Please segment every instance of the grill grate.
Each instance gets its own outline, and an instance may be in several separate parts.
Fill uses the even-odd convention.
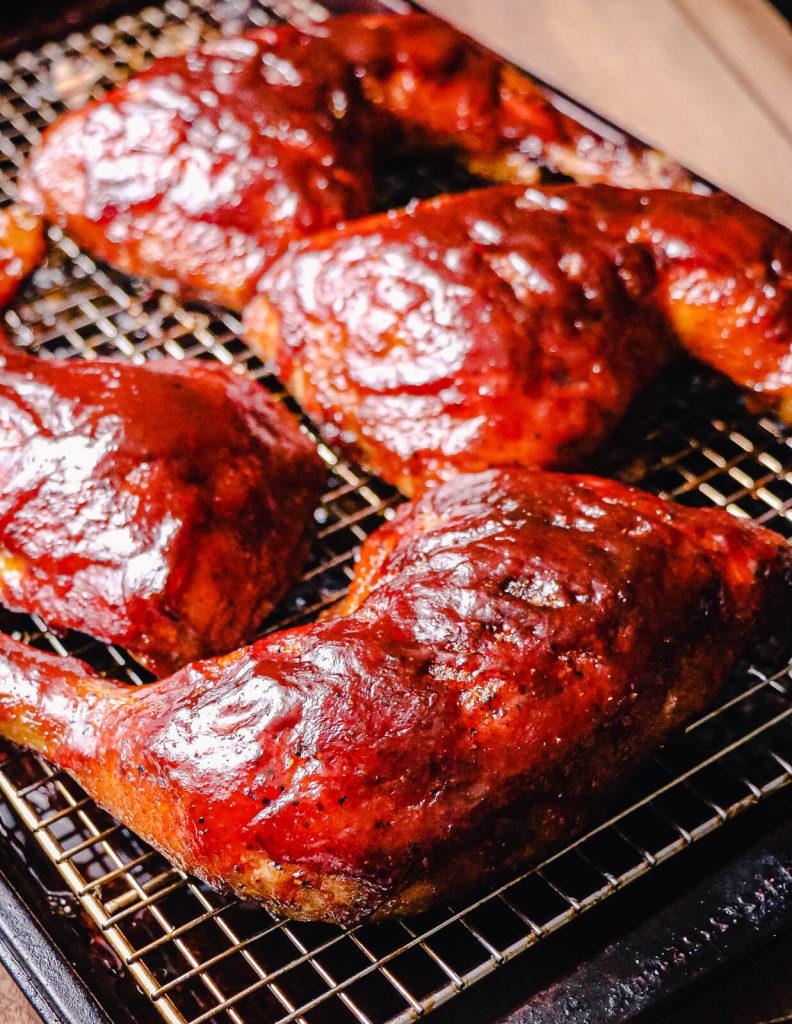
[[[737,671],[718,708],[699,719],[644,767],[594,830],[532,870],[459,906],[441,908],[410,920],[346,929],[282,921],[211,892],[173,868],[87,799],[70,779],[34,756],[3,745],[0,755],[0,795],[35,838],[137,985],[171,1024],[201,1024],[206,1021],[392,1024],[416,1019],[747,808],[785,786],[792,778],[792,678],[768,653],[766,662]],[[721,506],[792,536],[792,462],[789,438],[773,420],[749,415],[729,383],[688,365],[671,372],[653,396],[651,407],[627,420],[603,468],[621,477],[691,504]],[[50,254],[5,319],[18,342],[44,357],[109,355],[136,360],[173,356],[215,358],[251,374],[280,395],[277,382],[239,339],[240,323],[228,312],[184,304],[101,267],[53,227]],[[64,110],[81,105],[160,55],[186,48],[203,37],[268,21],[275,14],[295,19],[323,16],[321,7],[299,0],[263,6],[254,0],[168,0],[161,9],[151,8],[0,63],[0,203],[13,198],[18,168],[42,129]],[[381,522],[399,498],[392,489],[342,462],[320,445],[332,475],[320,509],[312,563],[294,592],[268,624],[270,628],[309,619],[336,600],[347,586],[357,544]],[[139,683],[146,677],[122,652],[75,634],[57,637],[37,618],[1,613],[0,628],[59,653],[77,654],[109,674]],[[457,172],[440,179],[433,168],[418,168],[411,191],[443,190],[466,184]]]

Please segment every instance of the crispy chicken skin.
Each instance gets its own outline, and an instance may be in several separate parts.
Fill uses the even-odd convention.
[[[319,496],[324,474],[313,445],[289,412],[252,381],[216,364],[164,360],[139,366],[120,362],[36,359],[4,344],[0,360],[0,603],[13,610],[40,613],[52,627],[77,629],[125,647],[156,674],[163,674],[197,658],[228,651],[249,639],[298,574],[306,557],[312,510]]]
[[[45,250],[45,244],[42,220],[16,205],[0,209],[0,310],[10,301],[22,280],[36,267],[42,258]]]
[[[792,553],[781,537],[719,510],[686,510],[611,481],[513,470],[458,477],[406,507],[367,541],[343,616],[268,636],[247,649],[193,665],[145,689],[123,687],[92,677],[89,667],[0,639],[0,732],[67,769],[101,804],[184,869],[289,916],[349,923],[417,911],[525,862],[579,830],[598,801],[678,728],[713,701],[729,669],[759,625],[788,621],[792,591]]]
[[[691,188],[690,176],[677,163],[625,137],[612,142],[556,110],[545,90],[492,53],[449,25],[427,14],[403,15],[356,15],[334,18],[313,28],[313,32],[331,41],[355,69],[366,101],[378,112],[393,119],[409,141],[453,148],[471,171],[494,180],[530,182],[537,180],[539,167],[562,173],[584,182],[605,181],[629,187]]]
[[[574,468],[607,437],[637,393],[651,382],[680,344],[792,418],[792,234],[728,196],[570,185],[538,189],[509,185],[426,201],[395,213],[376,215],[315,236],[286,253],[264,276],[246,314],[246,339],[266,356],[329,441],[410,495],[451,474],[502,465]]]
[[[19,192],[30,208],[65,227],[77,241],[117,268],[241,310],[261,272],[290,241],[371,211],[374,197],[372,167],[385,151],[432,138],[435,144],[453,144],[473,170],[510,181],[533,178],[540,163],[588,180],[612,180],[626,184],[688,186],[687,176],[675,165],[626,141],[618,144],[596,137],[554,109],[539,88],[445,24],[425,15],[349,16],[337,18],[302,31],[290,26],[267,27],[247,37],[207,42],[185,56],[165,58],[88,108],[65,115],[50,128],[30,161]]]

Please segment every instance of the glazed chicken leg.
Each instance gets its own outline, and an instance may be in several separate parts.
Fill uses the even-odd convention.
[[[688,178],[677,165],[626,140],[614,143],[587,131],[555,109],[539,87],[448,26],[426,15],[349,16],[299,30],[291,26],[268,27],[246,37],[207,42],[185,56],[166,58],[86,109],[65,115],[46,132],[41,146],[33,154],[19,193],[28,205],[65,227],[78,242],[121,269],[241,310],[261,272],[291,241],[373,209],[375,164],[407,144],[452,146],[475,172],[511,180],[533,180],[540,163],[582,179],[614,181],[625,185],[689,187]]]
[[[163,360],[140,365],[107,361],[35,359],[4,344],[0,350],[0,603],[16,611],[39,612],[52,627],[77,629],[123,646],[159,675],[199,657],[225,652],[248,640],[299,572],[306,556],[312,515],[324,478],[321,460],[291,414],[256,383],[215,363]]]
[[[246,338],[265,354],[329,441],[409,494],[450,475],[495,465],[576,466],[609,435],[636,394],[650,383],[681,345],[792,418],[792,233],[729,197],[568,185],[539,190],[504,186],[431,200],[395,214],[377,215],[316,236],[286,254],[265,274],[246,314]]]
[[[42,220],[19,207],[11,206],[0,209],[0,310],[4,307],[13,296],[21,281],[37,266],[44,254],[45,246]]]
[[[792,553],[781,537],[717,510],[685,510],[613,482],[516,470],[457,477],[399,513],[367,541],[343,616],[267,637],[230,655],[194,664],[142,691],[95,679],[86,665],[40,653],[7,638],[0,640],[0,732],[64,767],[104,806],[184,869],[293,917],[349,922],[417,911],[531,858],[581,828],[594,802],[716,696],[727,671],[758,627],[788,620],[792,595]]]

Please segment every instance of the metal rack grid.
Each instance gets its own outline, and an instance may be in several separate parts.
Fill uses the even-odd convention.
[[[89,801],[68,777],[34,756],[4,745],[0,750],[0,795],[36,839],[133,980],[171,1024],[201,1024],[206,1021],[393,1024],[416,1019],[759,801],[792,781],[792,680],[789,667],[778,664],[768,660],[737,671],[719,706],[694,723],[639,772],[593,831],[527,872],[454,907],[444,907],[408,920],[348,929],[275,920],[264,911],[217,895],[178,871]],[[727,382],[687,365],[676,369],[656,391],[651,407],[629,419],[612,447],[606,470],[645,487],[697,505],[720,505],[792,536],[792,441],[772,419],[750,415]],[[17,342],[45,357],[110,355],[136,359],[211,357],[250,373],[279,395],[279,384],[238,338],[240,322],[227,312],[185,305],[97,265],[57,229],[50,229],[51,254],[5,319]],[[189,47],[202,37],[268,21],[273,13],[295,19],[323,16],[321,7],[297,0],[264,6],[253,0],[168,0],[162,8],[146,10],[0,63],[0,202],[12,200],[18,168],[42,129],[65,109],[81,105],[160,55]],[[313,560],[302,581],[268,624],[269,629],[309,618],[338,598],[348,583],[357,546],[399,500],[392,489],[319,448],[332,473],[320,508]],[[1,613],[0,628],[58,652],[76,654],[116,677],[142,682],[143,673],[120,651],[75,634],[55,637],[39,619]]]

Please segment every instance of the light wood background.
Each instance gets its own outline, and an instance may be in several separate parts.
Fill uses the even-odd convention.
[[[661,149],[717,185],[792,228],[792,28],[766,0],[422,0],[428,7],[594,110]]]
[[[709,180],[792,227],[792,29],[765,0],[424,0],[424,4],[591,108],[662,149]],[[692,1024],[711,1020],[726,1024],[751,1024],[792,1019],[792,942],[787,941],[673,1019],[673,1024]],[[9,978],[0,968],[0,1024],[38,1024],[38,1019]]]

